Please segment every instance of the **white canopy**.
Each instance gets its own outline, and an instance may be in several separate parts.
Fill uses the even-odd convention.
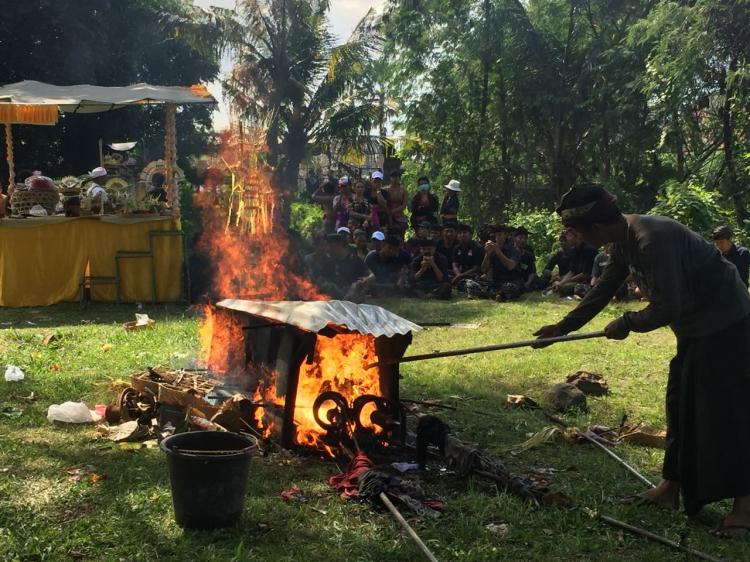
[[[78,113],[92,113],[112,110],[130,105],[171,103],[178,105],[200,103],[216,103],[216,99],[201,85],[186,87],[175,87],[155,86],[143,83],[120,87],[109,87],[85,85],[60,86],[29,80],[0,87],[0,104],[7,104],[31,106],[56,106],[60,111]]]
[[[377,337],[382,336],[392,337],[396,334],[405,334],[421,330],[421,327],[379,306],[364,304],[356,304],[352,302],[339,300],[319,301],[255,301],[228,299],[216,303],[218,307],[268,319],[282,323],[293,325],[307,331],[318,332],[329,325],[343,326],[352,331]]]

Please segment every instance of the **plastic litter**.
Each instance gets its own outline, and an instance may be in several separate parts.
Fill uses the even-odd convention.
[[[414,470],[417,470],[419,467],[418,463],[410,462],[394,462],[390,465],[400,472],[403,473]]]
[[[136,326],[144,326],[148,325],[151,321],[151,320],[148,315],[149,314],[137,314],[136,312],[135,316],[136,320]]]
[[[24,380],[24,374],[22,370],[18,367],[14,365],[8,364],[5,373],[5,380],[8,382],[15,382]]]
[[[102,419],[96,412],[92,412],[83,402],[73,402],[69,401],[61,404],[56,404],[50,405],[48,409],[47,418],[50,423],[58,422],[78,424],[87,423],[93,423]]]

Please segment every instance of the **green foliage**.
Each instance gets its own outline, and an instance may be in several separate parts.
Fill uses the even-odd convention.
[[[720,203],[718,194],[710,191],[692,182],[684,183],[670,181],[664,185],[658,194],[656,204],[648,214],[666,216],[674,219],[701,234],[708,236],[715,227],[722,224],[731,224],[733,221],[730,213],[723,209]]]
[[[529,207],[522,204],[513,204],[506,207],[506,214],[508,223],[514,226],[524,226],[529,232],[529,243],[533,248],[538,260],[542,261],[559,248],[558,241],[558,236],[563,227],[557,214],[546,209]]]
[[[0,73],[3,83],[34,80],[56,84],[91,84],[105,86],[118,86],[144,82],[160,85],[188,85],[213,80],[219,72],[217,33],[210,27],[200,26],[203,46],[210,48],[200,48],[184,33],[189,23],[199,21],[203,14],[188,0],[42,0],[33,2],[3,2],[0,36],[8,39],[0,41]],[[139,141],[139,148],[151,159],[162,158],[164,137],[164,111],[162,107],[126,107],[116,111],[84,115],[66,114],[55,127],[14,126],[16,171],[39,169],[51,177],[81,173],[98,165],[97,141],[102,137],[106,143],[131,139]],[[190,155],[205,153],[212,129],[211,107],[183,107],[177,119],[179,165],[188,170]],[[7,168],[3,157],[0,161],[0,176],[7,179]]]
[[[290,226],[304,237],[310,239],[321,227],[324,216],[324,212],[318,204],[309,203],[298,201],[292,203],[291,208]]]
[[[296,189],[301,162],[315,150],[325,152],[333,147],[343,152],[359,151],[368,140],[378,109],[369,95],[370,78],[364,70],[379,42],[368,17],[362,20],[348,41],[336,47],[327,19],[330,2],[302,0],[240,0],[235,12],[223,11],[219,23],[225,31],[224,37],[235,64],[231,76],[224,84],[224,88],[242,117],[265,126],[270,163],[275,167],[274,182],[288,188]]]
[[[572,183],[599,180],[617,193],[629,211],[645,211],[653,207],[658,189],[668,181],[692,181],[721,193],[719,204],[734,211],[739,221],[745,220],[750,199],[750,167],[743,155],[750,151],[750,6],[747,0],[646,1],[495,0],[394,0],[386,27],[390,96],[400,101],[398,127],[404,138],[401,145],[402,157],[416,159],[431,175],[457,177],[465,186],[465,207],[478,223],[495,217],[508,202],[521,199],[538,206],[551,205]]]

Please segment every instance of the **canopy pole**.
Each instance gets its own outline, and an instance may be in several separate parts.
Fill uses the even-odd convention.
[[[177,153],[176,146],[176,104],[168,103],[165,109],[165,143],[164,150],[165,172],[165,180],[167,193],[167,197],[172,207],[173,216],[180,217],[180,210],[179,189],[174,179],[174,168],[176,164]]]
[[[8,195],[10,196],[15,189],[15,180],[14,157],[12,126],[10,123],[5,123],[6,151],[6,159],[8,166],[8,171],[9,177],[8,182]]]

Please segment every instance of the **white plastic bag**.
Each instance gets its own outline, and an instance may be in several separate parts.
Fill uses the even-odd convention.
[[[5,373],[5,380],[8,382],[13,382],[20,381],[24,379],[24,374],[21,369],[14,365],[8,364]]]
[[[91,412],[85,404],[81,402],[73,402],[69,401],[59,405],[55,404],[49,406],[48,411],[47,418],[50,423],[57,422],[80,424],[81,423],[91,423],[96,421]]]
[[[136,321],[136,326],[144,326],[148,325],[151,321],[151,320],[148,315],[149,314],[140,314],[136,313],[135,315]]]

